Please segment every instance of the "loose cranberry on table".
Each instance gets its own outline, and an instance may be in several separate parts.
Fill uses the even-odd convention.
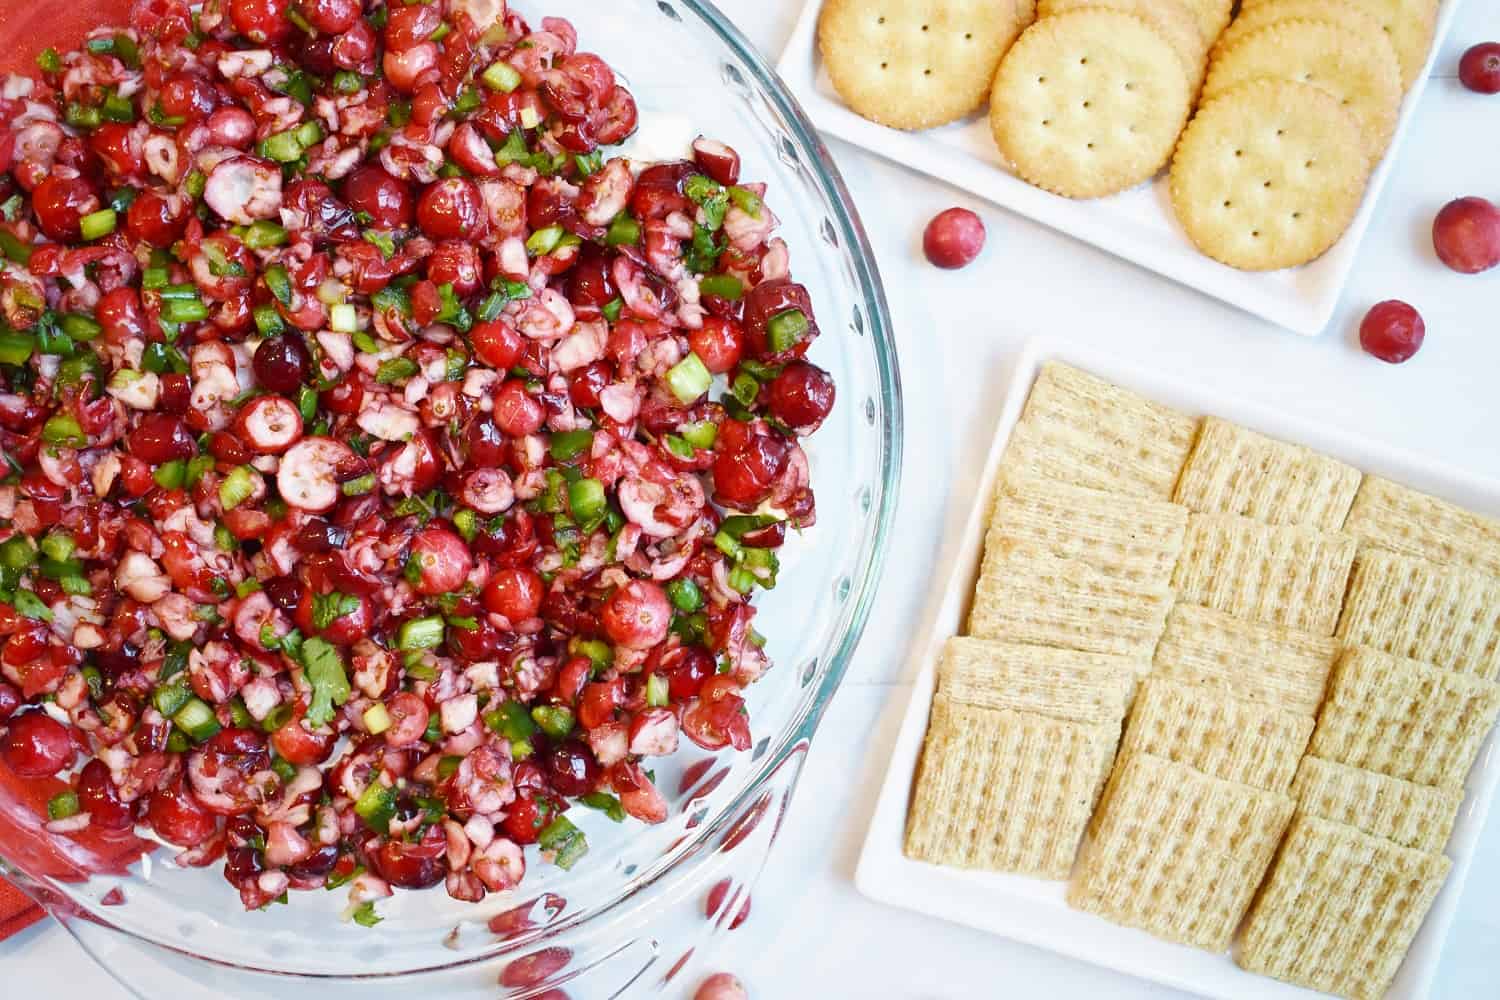
[[[1475,45],[1464,52],[1459,64],[1459,78],[1465,87],[1473,91],[1484,94],[1493,94],[1500,93],[1500,42],[1488,42]]]
[[[749,994],[742,982],[731,974],[722,972],[711,975],[701,983],[695,992],[693,1000],[748,1000]]]
[[[1425,336],[1425,325],[1419,313],[1409,304],[1396,300],[1387,300],[1374,305],[1361,322],[1359,333],[1361,345],[1366,352],[1383,361],[1394,364],[1408,361],[1422,346]]]
[[[1500,264],[1500,209],[1486,199],[1472,196],[1452,200],[1439,211],[1433,222],[1432,235],[1434,248],[1441,261],[1451,269],[1466,274],[1480,273]]]
[[[957,269],[966,266],[979,256],[985,244],[986,230],[980,217],[971,210],[955,207],[941,212],[931,220],[924,231],[923,246],[926,257],[935,266],[946,269]]]

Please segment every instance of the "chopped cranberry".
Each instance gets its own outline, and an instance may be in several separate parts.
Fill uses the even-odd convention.
[[[482,597],[484,605],[487,610],[504,616],[513,623],[523,622],[536,617],[540,610],[544,589],[541,577],[533,570],[527,567],[510,567],[497,570],[485,587]]]
[[[102,760],[94,759],[84,765],[79,775],[77,793],[83,810],[91,816],[93,825],[106,830],[122,830],[131,828],[135,824],[134,810],[120,799],[118,791],[111,778],[109,768]]]
[[[130,236],[155,248],[166,248],[180,238],[187,224],[189,215],[185,201],[175,196],[169,197],[152,190],[141,191],[126,212],[126,228]]]
[[[706,680],[715,674],[716,667],[713,657],[701,647],[680,646],[667,674],[670,698],[675,702],[683,702],[697,696]]]
[[[790,362],[767,386],[767,405],[771,415],[801,434],[810,434],[816,430],[831,411],[834,403],[835,391],[833,380],[824,370],[804,361]]]
[[[545,798],[539,798],[522,792],[508,809],[501,826],[506,836],[517,844],[524,845],[535,843],[538,839],[541,831],[548,823],[553,810]]]
[[[542,428],[547,414],[541,402],[527,390],[525,383],[518,379],[511,379],[504,382],[495,395],[493,417],[496,425],[507,434],[518,437],[536,433]]]
[[[547,778],[553,788],[562,795],[574,797],[589,793],[597,786],[601,776],[601,770],[592,753],[585,744],[577,740],[567,740],[550,749],[544,758]]]
[[[96,307],[95,317],[103,329],[104,334],[114,343],[123,343],[132,338],[143,338],[145,328],[145,319],[139,294],[133,287],[121,286],[102,295]]]
[[[647,649],[663,641],[666,637],[672,613],[670,604],[662,587],[652,581],[632,580],[617,589],[605,603],[601,617],[602,623],[611,640],[617,644],[632,649]]]
[[[45,179],[32,191],[32,207],[42,232],[51,239],[61,242],[78,242],[81,237],[81,218],[99,208],[99,200],[91,185],[81,177],[52,174]]]
[[[714,180],[722,185],[730,186],[738,184],[740,169],[740,157],[734,149],[721,142],[700,136],[692,144],[695,162]]]
[[[274,42],[286,37],[294,27],[286,14],[291,0],[229,0],[229,14],[235,29],[256,43]]]
[[[187,788],[185,782],[179,781],[152,794],[148,804],[146,819],[156,834],[171,843],[186,847],[200,844],[206,841],[216,832],[217,822],[214,816],[202,807]]]
[[[344,181],[344,197],[350,208],[369,216],[371,226],[378,229],[392,229],[410,225],[414,217],[415,204],[408,186],[376,164],[368,164],[355,170]]]
[[[127,438],[127,445],[134,456],[153,464],[161,464],[176,459],[190,458],[197,453],[197,444],[181,419],[166,415],[148,415]]]
[[[525,346],[523,338],[513,326],[498,320],[476,324],[470,332],[470,341],[476,354],[484,363],[497,370],[507,372],[514,367],[521,357]]]
[[[434,595],[459,591],[473,566],[467,545],[457,534],[443,527],[430,526],[417,534],[412,540],[408,565],[413,567],[414,588],[421,594]]]
[[[745,296],[743,326],[746,337],[748,354],[758,360],[776,365],[802,356],[818,333],[809,294],[804,286],[784,280],[764,282],[756,286]],[[770,332],[773,320],[787,325],[793,313],[800,313],[807,324],[806,332],[794,337],[795,325],[781,327],[788,330],[780,344],[791,343],[778,349],[772,342]]]
[[[417,203],[416,214],[418,223],[425,234],[436,239],[476,238],[483,233],[485,219],[483,202],[478,189],[473,182],[463,178],[449,178],[436,181],[423,191]]]
[[[1359,333],[1361,345],[1366,352],[1383,361],[1394,364],[1405,362],[1417,353],[1425,338],[1425,325],[1419,313],[1412,306],[1398,300],[1387,300],[1372,307],[1361,322]]]
[[[332,730],[321,733],[310,731],[302,720],[302,708],[300,704],[292,719],[271,735],[271,742],[279,757],[295,765],[315,766],[324,762],[331,756],[338,737]]]
[[[430,826],[429,831],[438,835],[436,839],[426,835],[416,844],[395,840],[387,840],[369,856],[375,871],[392,885],[415,889],[426,888],[442,880],[448,871],[443,859],[444,842],[440,828]]]
[[[75,756],[75,749],[67,728],[42,711],[34,710],[14,716],[9,722],[8,730],[0,747],[0,755],[15,773],[26,778],[42,778],[51,777],[72,764]]]
[[[701,329],[689,332],[689,342],[691,349],[700,359],[711,373],[722,374],[732,371],[740,362],[743,350],[744,334],[739,324],[730,319],[712,315],[704,317]]]
[[[727,421],[721,427],[719,439],[716,443],[713,469],[715,496],[722,502],[740,509],[751,509],[766,498],[785,465],[789,451],[789,444],[778,435],[750,433],[737,421]]]
[[[348,415],[360,412],[364,395],[363,387],[357,377],[351,373],[344,376],[320,394],[320,404],[335,413]]]
[[[574,373],[569,382],[569,397],[575,406],[591,409],[601,406],[600,394],[613,380],[614,373],[611,365],[604,361],[597,361],[585,366]]]
[[[334,35],[342,33],[351,28],[360,17],[361,7],[359,0],[302,0],[300,8],[304,16],[317,31]]]

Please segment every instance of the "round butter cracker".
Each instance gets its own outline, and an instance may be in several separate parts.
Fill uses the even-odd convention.
[[[1033,184],[1066,197],[1093,198],[1119,192],[1149,179],[1167,162],[1191,106],[1190,83],[1177,53],[1163,35],[1139,16],[1104,8],[1080,8],[1041,20],[1025,31],[1002,62],[991,96],[990,123],[998,148],[1019,175]]]
[[[1286,20],[1308,20],[1332,22],[1358,32],[1364,44],[1389,53],[1392,60],[1398,58],[1380,21],[1352,0],[1265,0],[1253,5],[1247,4],[1214,44],[1210,59],[1216,59],[1246,35],[1260,28]]]
[[[1378,21],[1388,37],[1401,64],[1403,89],[1408,89],[1424,69],[1432,45],[1440,0],[1359,0],[1358,7]],[[1242,0],[1242,17],[1250,11],[1281,2],[1281,0]]]
[[[1298,265],[1317,258],[1336,242],[1352,221],[1362,198],[1369,163],[1359,122],[1327,93],[1311,85],[1263,79],[1239,85],[1202,104],[1181,137],[1170,170],[1170,195],[1175,212],[1191,241],[1208,256],[1243,270],[1272,270]]]
[[[1202,82],[1206,66],[1207,45],[1194,17],[1188,8],[1178,0],[1039,0],[1038,15],[1043,18],[1053,17],[1073,10],[1088,7],[1102,7],[1137,15],[1159,31],[1177,52],[1192,86],[1195,90]]]
[[[1387,48],[1364,44],[1364,37],[1357,31],[1327,21],[1285,20],[1259,28],[1238,39],[1212,63],[1201,97],[1207,101],[1242,83],[1265,77],[1313,85],[1335,97],[1360,123],[1372,164],[1381,157],[1395,128],[1402,95],[1399,66]]]
[[[855,113],[880,124],[907,130],[925,129],[961,119],[982,107],[1000,60],[1020,30],[1016,0],[827,0],[819,17],[818,43],[822,61],[838,94]]]

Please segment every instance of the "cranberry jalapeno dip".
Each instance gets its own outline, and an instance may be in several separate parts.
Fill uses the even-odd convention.
[[[52,832],[153,830],[188,866],[217,864],[251,909],[293,890],[349,884],[353,918],[373,923],[376,898],[438,883],[466,901],[517,885],[531,844],[566,868],[587,849],[565,812],[574,801],[653,824],[668,815],[647,760],[676,750],[680,733],[707,750],[751,746],[743,689],[768,669],[750,598],[774,585],[786,532],[815,522],[808,463],[799,441],[829,414],[835,387],[804,355],[818,332],[807,290],[793,282],[774,216],[728,146],[699,138],[689,160],[641,165],[608,152],[636,129],[636,103],[600,57],[577,51],[573,25],[548,17],[532,28],[499,0],[442,0],[406,5],[337,0],[224,0],[194,14],[175,0],[142,0],[126,28],[95,30],[77,52],[42,52],[39,81],[10,80],[1,101],[0,445],[9,470],[0,493],[0,758],[21,777],[67,781],[49,805]]]

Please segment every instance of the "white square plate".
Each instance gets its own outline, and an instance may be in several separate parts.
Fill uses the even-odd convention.
[[[1302,267],[1272,272],[1250,272],[1233,269],[1199,253],[1186,237],[1171,210],[1165,177],[1112,197],[1086,201],[1065,199],[1027,184],[1006,169],[993,142],[985,114],[925,132],[902,132],[865,120],[843,106],[817,56],[816,25],[822,0],[809,0],[778,64],[778,71],[816,126],[828,133],[950,183],[1303,335],[1316,335],[1325,327],[1341,294],[1374,208],[1428,79],[1425,70],[1408,92],[1389,151],[1374,173],[1358,213],[1344,237],[1319,259]],[[1442,0],[1429,62],[1441,46],[1461,0]]]
[[[949,869],[905,858],[902,849],[911,783],[926,728],[937,660],[945,639],[961,631],[980,569],[986,501],[993,491],[1005,447],[1042,362],[1059,360],[1193,414],[1215,414],[1275,437],[1315,448],[1370,473],[1377,473],[1492,516],[1500,516],[1500,483],[1442,467],[1418,455],[1402,453],[1339,429],[1303,421],[1275,409],[1223,395],[1212,384],[1182,381],[1093,352],[1044,340],[1032,340],[1022,351],[937,616],[920,655],[908,705],[855,874],[858,889],[872,899],[968,925],[1173,987],[1224,1000],[1302,1000],[1323,995],[1243,971],[1226,955],[1173,944],[1066,906],[1065,884],[1018,876]],[[1447,851],[1454,864],[1388,995],[1388,1000],[1418,1000],[1427,996],[1483,823],[1500,777],[1500,758],[1492,731],[1467,782],[1466,795]]]

